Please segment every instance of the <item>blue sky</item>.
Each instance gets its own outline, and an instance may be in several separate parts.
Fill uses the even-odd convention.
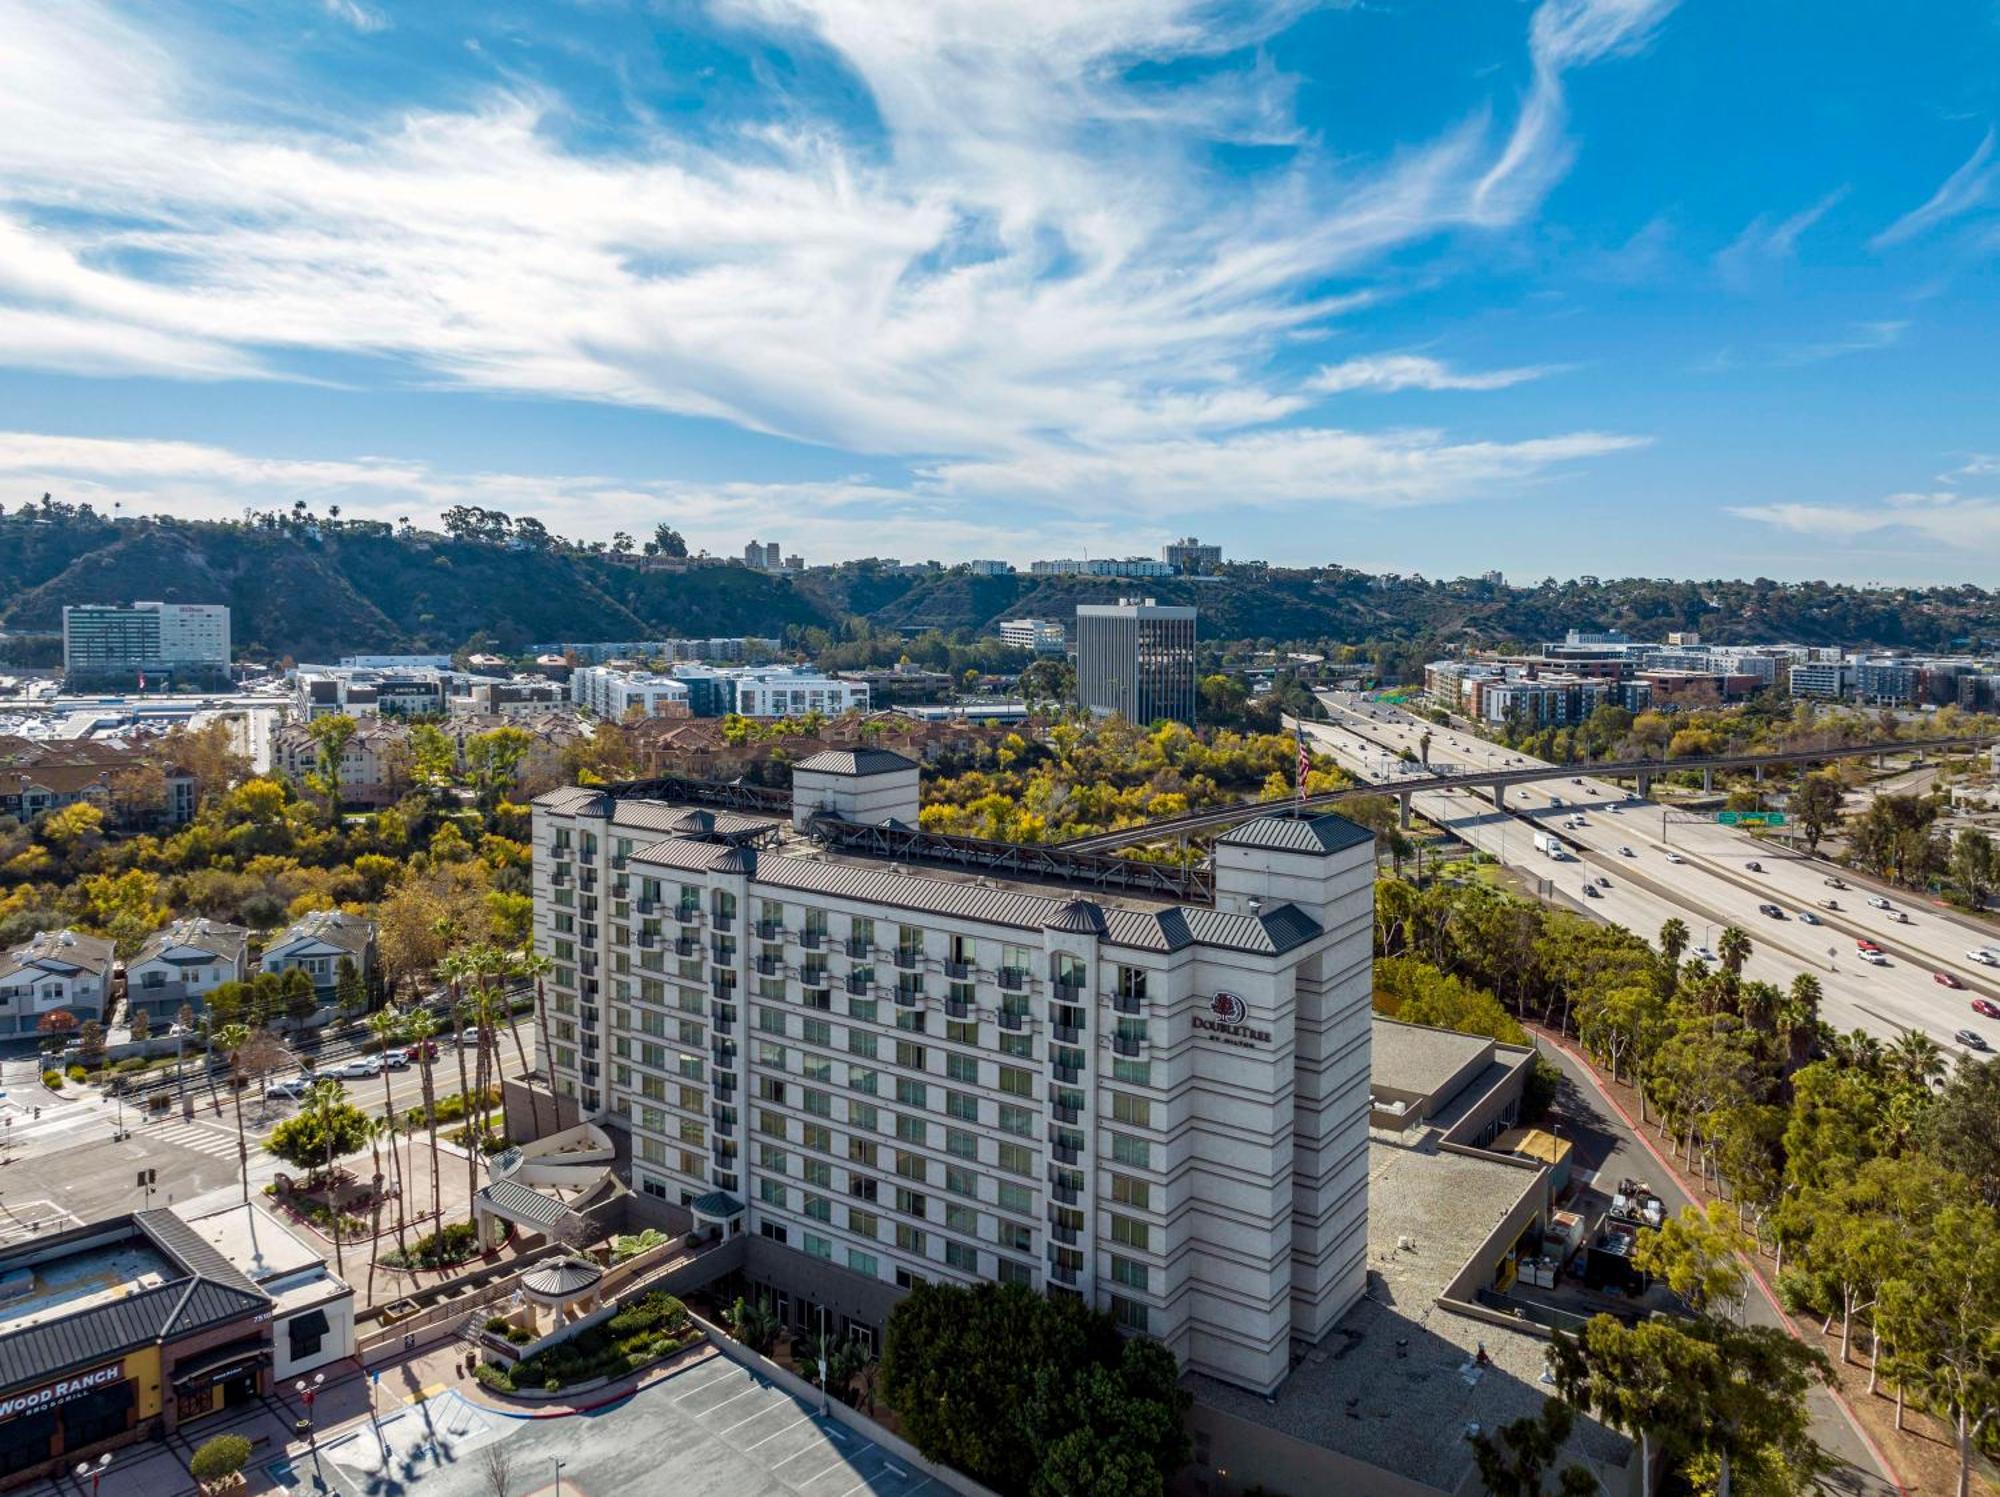
[[[1931,0],[1918,27],[1849,0],[1723,6],[1658,0],[1366,0],[1316,6],[1304,0],[346,0],[0,0],[0,499],[54,491],[106,507],[217,516],[298,499],[385,519],[485,503],[588,537],[670,521],[718,553],[760,536],[809,557],[1126,555],[1191,530],[1237,554],[1441,575],[1686,575],[1989,583],[2000,554],[2000,295],[2000,6]]]

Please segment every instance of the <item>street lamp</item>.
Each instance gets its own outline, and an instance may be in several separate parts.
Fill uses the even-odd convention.
[[[305,1411],[302,1422],[310,1445],[315,1439],[313,1407],[316,1398],[325,1380],[324,1373],[314,1375],[310,1383],[303,1380],[295,1381],[294,1388],[301,1400]]]
[[[551,1457],[554,1468],[554,1488],[553,1497],[561,1497],[561,1475],[567,1463],[561,1459]]]
[[[106,1452],[94,1462],[84,1462],[76,1466],[75,1474],[79,1483],[88,1478],[90,1482],[92,1497],[97,1497],[102,1475],[112,1461],[112,1453]]]

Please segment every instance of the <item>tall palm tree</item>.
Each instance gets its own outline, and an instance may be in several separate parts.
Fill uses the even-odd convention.
[[[416,1050],[424,1117],[428,1132],[431,1164],[432,1219],[441,1223],[441,1165],[434,1084],[433,1055],[439,1025],[430,1010],[420,1007],[411,1011],[404,1020],[404,1033]]]
[[[460,1094],[469,1120],[473,1101],[464,1048],[465,1025],[467,1013],[464,1001],[466,980],[476,977],[477,968],[469,947],[447,952],[437,965],[438,974],[446,979],[450,994],[450,1015],[453,1031],[453,1044],[461,1088]],[[467,1149],[467,1163],[469,1200],[477,1191],[477,1170],[473,1150]]]
[[[1662,961],[1669,974],[1676,971],[1691,939],[1688,926],[1679,917],[1671,917],[1662,924],[1658,939]]]
[[[1786,1043],[1790,1063],[1794,1067],[1802,1063],[1812,1037],[1817,1033],[1823,990],[1815,974],[1802,972],[1795,976],[1780,1007],[1779,1024]]]
[[[222,1026],[214,1035],[214,1044],[228,1056],[230,1062],[231,1084],[239,1148],[239,1168],[244,1204],[249,1205],[247,1134],[244,1123],[242,1107],[242,1087],[243,1083],[242,1056],[249,1043],[252,1032],[248,1025],[239,1022]]]
[[[383,1183],[386,1177],[382,1167],[381,1146],[386,1133],[390,1144],[392,1166],[394,1152],[393,1125],[389,1117],[368,1120],[366,1134],[371,1153],[374,1190],[371,1200],[371,1227],[369,1271],[366,1298],[369,1303],[373,1303],[373,1284],[378,1265],[380,1249],[380,1220]]]
[[[1892,1072],[1911,1082],[1928,1090],[1945,1076],[1948,1068],[1941,1047],[1925,1033],[1912,1029],[1901,1032],[1890,1044],[1884,1058]]]
[[[399,1246],[407,1255],[406,1226],[402,1172],[396,1153],[396,1144],[393,1123],[395,1112],[390,1071],[385,1061],[381,1074],[384,1092],[384,1121],[391,1124],[388,1139],[392,1169],[396,1179],[396,1223]],[[403,1038],[405,1020],[400,1010],[387,1005],[368,1016],[365,1023],[384,1054]]]
[[[1721,967],[1732,989],[1739,982],[1743,968],[1752,952],[1752,943],[1746,932],[1732,925],[1725,928],[1718,939],[1716,950]]]
[[[549,1045],[544,980],[553,967],[553,960],[545,954],[527,951],[514,960],[512,975],[534,981],[540,1064],[545,1068],[549,1065]],[[537,1137],[541,1135],[539,1110],[533,1076],[525,1051],[525,1043],[519,1024],[512,1024],[511,1010],[509,1018],[531,1110],[531,1118]],[[549,1091],[553,1122],[559,1126],[560,1110],[555,1098],[552,1073],[545,1069],[542,1078]]]
[[[312,1117],[320,1124],[325,1141],[325,1158],[324,1165],[332,1240],[335,1249],[337,1274],[344,1279],[344,1260],[341,1232],[341,1210],[334,1154],[337,1110],[344,1104],[344,1088],[337,1079],[324,1078],[313,1083],[302,1102],[301,1114]]]

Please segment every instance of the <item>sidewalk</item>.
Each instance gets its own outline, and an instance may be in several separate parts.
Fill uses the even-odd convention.
[[[1582,1056],[1544,1030],[1531,1025],[1534,1037],[1564,1073],[1565,1085],[1556,1105],[1577,1131],[1578,1168],[1586,1166],[1584,1134],[1593,1132],[1610,1138],[1611,1146],[1591,1159],[1588,1166],[1608,1178],[1647,1176],[1671,1211],[1703,1200],[1702,1195],[1599,1081],[1594,1070]],[[1841,1466],[1825,1484],[1858,1497],[1908,1497],[1901,1476],[1836,1388],[1814,1386],[1807,1395],[1813,1436]],[[1754,1254],[1747,1262],[1758,1293],[1747,1297],[1743,1311],[1748,1322],[1777,1327],[1807,1344],[1818,1345],[1819,1337],[1804,1335],[1783,1311]]]

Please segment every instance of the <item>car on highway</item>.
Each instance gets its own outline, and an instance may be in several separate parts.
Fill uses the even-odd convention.
[[[1889,900],[1880,896],[1869,896],[1866,901],[1868,907],[1884,910],[1890,910],[1893,906]]]
[[[1761,862],[1754,860],[1748,860],[1745,865],[1747,871],[1760,873],[1764,871]]]
[[[1822,923],[1818,917],[1809,910],[1801,910],[1797,914],[1796,918],[1802,923],[1809,925],[1818,925]]]
[[[1963,990],[1964,984],[1955,974],[1942,970],[1938,970],[1933,973],[1933,980],[1944,987]]]
[[[2000,966],[2000,956],[1996,956],[1994,952],[1987,948],[1977,948],[1966,951],[1966,959],[1988,966]]]
[[[1970,1005],[1974,1012],[1986,1017],[2000,1019],[2000,1005],[1989,999],[1981,997],[1972,999]]]
[[[1599,889],[1595,884],[1587,882],[1582,888],[1582,891],[1585,896],[1594,899],[1602,897]]]
[[[1670,850],[1665,853],[1665,860],[1672,864],[1678,865],[1685,864],[1687,860],[1681,855]]]
[[[1984,1052],[1990,1048],[1983,1035],[1976,1031],[1969,1029],[1964,1029],[1956,1032],[1955,1039],[1967,1048],[1975,1051]]]
[[[1632,848],[1628,845],[1621,845],[1618,850],[1619,855],[1628,858],[1636,858],[1636,854]]]
[[[1877,943],[1867,938],[1857,938],[1856,945],[1858,951],[1864,954],[1872,952],[1879,953],[1881,949]]]
[[[1580,787],[1583,783],[1581,779],[1577,777],[1573,777],[1571,783]]]
[[[1841,907],[1838,901],[1830,898],[1820,902],[1820,907],[1832,911],[1840,911]]]
[[[380,1075],[384,1067],[383,1058],[371,1055],[354,1057],[324,1069],[321,1074],[339,1079],[359,1079],[372,1078]]]
[[[1860,959],[1868,964],[1885,967],[1890,965],[1889,960],[1878,948],[1874,950],[1865,950],[1859,953]]]
[[[1600,875],[1595,880],[1597,886],[1604,889],[1608,889],[1612,887],[1611,881],[1608,876]]]
[[[1765,902],[1758,905],[1759,912],[1770,918],[1781,920],[1785,918],[1783,910],[1777,904]]]
[[[1716,964],[1719,960],[1715,953],[1708,946],[1696,947],[1691,954],[1692,958],[1710,964]]]
[[[1828,887],[1838,889],[1845,889],[1848,887],[1844,881],[1836,877],[1827,877],[1823,879],[1823,884]]]

